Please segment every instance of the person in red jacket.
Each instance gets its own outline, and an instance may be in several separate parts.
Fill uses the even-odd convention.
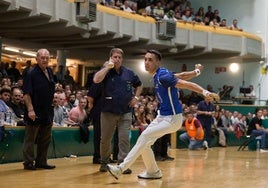
[[[180,135],[179,138],[182,141],[186,143],[187,143],[189,149],[191,150],[195,150],[201,148],[203,148],[205,151],[208,147],[208,145],[207,141],[203,141],[204,137],[204,131],[202,126],[200,122],[197,118],[194,117],[194,112],[190,111],[189,111],[185,113],[185,115],[186,119],[184,121],[182,125],[182,128],[186,130],[186,132]]]

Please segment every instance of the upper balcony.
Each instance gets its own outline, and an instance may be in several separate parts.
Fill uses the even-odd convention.
[[[164,57],[176,60],[179,59],[205,59],[236,58],[242,61],[261,61],[263,52],[263,43],[261,38],[255,35],[245,32],[235,31],[223,28],[206,26],[190,23],[176,22],[175,27],[174,36],[166,36],[166,31],[159,30],[159,26],[165,30],[165,25],[157,23],[153,18],[129,13],[107,7],[101,5],[97,5],[96,21],[85,23],[77,18],[77,9],[76,4],[62,0],[48,0],[44,1],[40,0],[0,0],[0,35],[4,46],[11,46],[23,49],[34,51],[39,48],[47,48],[54,52],[59,49],[64,49],[68,51],[68,58],[87,59],[104,59],[112,47],[118,47],[124,49],[128,58],[141,57],[147,50],[152,48],[161,51]]]

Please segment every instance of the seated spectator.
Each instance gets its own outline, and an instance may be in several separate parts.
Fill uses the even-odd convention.
[[[155,5],[154,2],[149,2],[151,3],[147,6],[146,6],[145,10],[145,14],[142,15],[152,16],[153,18],[153,10]]]
[[[111,0],[109,5],[107,5],[111,8],[115,9],[120,10],[120,8],[121,4],[119,3],[118,5],[117,1],[113,0]]]
[[[194,117],[194,112],[188,111],[185,115],[185,119],[182,125],[182,129],[185,129],[186,131],[186,132],[180,135],[179,138],[179,139],[187,144],[189,149],[191,150],[195,150],[201,148],[203,148],[205,151],[208,147],[208,145],[207,141],[203,141],[204,137],[204,131],[202,126],[199,120],[198,119]]]
[[[253,85],[249,85],[250,91],[250,93],[248,93],[247,92],[246,97],[256,97],[256,96]]]
[[[229,28],[232,30],[243,31],[243,29],[238,26],[238,20],[236,19],[234,19],[232,24]]]
[[[215,27],[219,26],[219,23],[218,23],[216,18],[214,18],[211,20],[209,25]]]
[[[174,16],[174,11],[172,10],[170,10],[165,14],[163,19],[165,20],[172,21],[176,22],[177,20]]]
[[[65,95],[65,93],[60,93],[58,94],[59,102],[59,106],[61,106],[63,110],[63,117],[65,120],[68,119],[68,114],[69,112],[67,108],[66,107],[67,103]]]
[[[256,98],[256,96],[253,85],[251,85],[249,86],[250,92],[251,93],[240,93],[241,96],[246,97],[246,98],[242,100],[242,104],[254,104],[255,102],[256,101],[251,99],[254,98],[252,99]]]
[[[222,119],[223,113],[220,111],[215,111],[214,120],[214,126],[217,131],[218,131],[219,137],[219,145],[223,147],[227,146],[226,145],[226,140],[228,129],[228,127],[223,125],[223,123]]]
[[[164,9],[163,9],[161,1],[157,1],[156,6],[154,6],[153,13],[153,17],[157,20],[162,20],[164,16]]]
[[[11,90],[12,89],[8,86],[3,86],[0,91],[0,97],[7,106],[10,102]]]
[[[230,94],[233,89],[233,86],[224,85],[222,88],[222,89],[219,93],[219,95],[222,101],[223,100],[230,100],[231,99],[231,95]]]
[[[267,116],[268,112],[267,109],[263,109],[262,111],[263,111],[262,119],[265,120],[267,120],[268,118],[268,114]]]
[[[65,107],[66,107],[69,112],[72,108],[77,106],[75,103],[76,99],[76,95],[73,93],[72,92],[69,96],[69,99]]]
[[[13,87],[11,91],[11,102],[9,103],[8,104],[10,108],[11,108],[15,115],[15,120],[16,122],[20,121],[24,121],[23,120],[24,115],[25,107],[22,102],[22,97],[23,95],[21,90],[17,87]]]
[[[228,28],[227,24],[227,20],[226,19],[222,19],[220,23],[219,24],[220,27]]]
[[[125,0],[123,5],[120,7],[123,11],[131,13],[135,13],[136,12],[132,10],[131,7],[130,2],[127,0]]]
[[[201,24],[208,26],[209,26],[210,22],[210,21],[209,17],[205,17],[202,23]]]
[[[193,20],[191,13],[191,11],[190,10],[186,10],[185,12],[186,13],[182,15],[182,20],[186,22],[192,22]]]
[[[204,8],[202,7],[200,7],[195,15],[195,21],[199,23],[203,22],[204,16],[205,18]]]
[[[256,136],[261,136],[261,141],[260,152],[268,152],[268,150],[265,150],[266,146],[266,137],[267,133],[263,126],[262,125],[262,118],[261,120],[262,114],[262,109],[258,109],[254,118],[253,118],[249,124],[247,134],[248,135],[258,137]]]
[[[147,1],[142,0],[138,0],[136,1],[137,5],[137,13],[141,15],[144,15],[145,13],[145,9],[147,5]]]
[[[57,93],[54,94],[53,102],[54,110],[54,114],[53,125],[56,126],[64,126],[65,124],[64,120],[63,111],[62,107],[59,104],[59,94]]]
[[[87,116],[86,110],[85,109],[87,105],[87,99],[83,97],[82,96],[79,100],[79,102],[78,106],[71,109],[69,113],[69,117],[68,119],[69,125],[75,125],[82,124],[86,118]]]

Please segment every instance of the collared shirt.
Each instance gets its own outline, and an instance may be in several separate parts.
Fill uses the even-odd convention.
[[[196,110],[201,111],[206,111],[211,112],[215,111],[215,109],[214,105],[210,102],[207,103],[204,99],[203,101],[200,101],[198,105],[198,109]],[[211,115],[199,114],[198,116],[197,114],[197,119],[200,121],[203,126],[207,126],[212,124],[213,123],[213,119]]]
[[[155,93],[159,102],[160,108],[159,106],[160,115],[165,115],[165,116],[169,115],[173,115],[177,114],[182,113],[182,106],[179,100],[178,91],[178,90],[175,86],[179,79],[175,77],[173,73],[164,68],[159,68],[156,72],[154,76],[154,87]]]
[[[134,88],[136,88],[142,85],[142,84],[138,76],[131,70],[123,66],[121,66],[120,71],[118,74],[115,70],[116,69],[111,69],[107,74],[105,78],[102,82],[102,89],[103,87],[102,94],[102,112],[108,112],[116,114],[123,114],[128,113],[132,111],[132,109],[129,105],[129,103],[132,99],[134,95],[133,87]]]
[[[53,120],[53,107],[52,105],[54,96],[55,88],[55,83],[53,79],[53,73],[51,69],[47,67],[48,75],[49,75],[49,79],[47,78],[45,74],[42,70],[38,65],[35,65],[26,75],[24,78],[23,85],[23,93],[25,94],[29,94],[31,98],[33,107],[38,120],[39,124],[45,124],[43,125],[52,124]],[[30,123],[31,121],[28,116],[27,110],[24,114],[24,118],[27,123]]]

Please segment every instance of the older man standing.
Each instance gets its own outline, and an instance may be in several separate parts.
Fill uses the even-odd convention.
[[[36,59],[37,63],[26,75],[24,78],[23,92],[24,94],[24,100],[26,107],[26,111],[24,114],[24,120],[26,124],[25,129],[25,133],[23,149],[24,169],[29,170],[36,170],[36,168],[49,169],[53,169],[56,167],[53,165],[47,165],[47,154],[49,145],[51,141],[51,137],[53,118],[53,106],[52,106],[55,88],[55,84],[53,78],[53,74],[52,69],[48,67],[50,57],[50,53],[46,48],[38,50]],[[35,158],[34,154],[34,147],[36,141],[37,147],[37,154]]]
[[[115,130],[117,126],[118,129],[119,148],[118,159],[118,163],[122,162],[128,153],[130,148],[130,142],[129,138],[130,130],[132,122],[132,108],[138,101],[142,88],[142,84],[138,76],[131,70],[123,66],[122,67],[123,57],[123,50],[119,48],[113,48],[110,52],[110,57],[109,61],[105,62],[103,68],[96,73],[93,80],[96,83],[102,83],[102,95],[101,120],[101,143],[100,145],[101,163],[100,172],[107,172],[107,164],[109,161],[111,153],[111,141]],[[126,169],[123,173],[131,174],[131,169]]]

